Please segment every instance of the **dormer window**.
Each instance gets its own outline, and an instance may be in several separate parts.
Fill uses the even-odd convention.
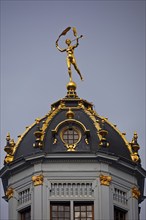
[[[68,150],[66,151],[76,151],[80,149],[78,148],[81,141],[84,141],[85,145],[84,146],[84,150],[89,150],[89,147],[86,145],[89,145],[88,139],[89,137],[90,131],[86,129],[86,127],[79,121],[75,119],[70,118],[60,122],[52,131],[52,133],[54,140],[53,144],[57,144],[59,140],[60,141],[61,141],[66,149]],[[71,111],[68,111],[68,114],[71,114]]]

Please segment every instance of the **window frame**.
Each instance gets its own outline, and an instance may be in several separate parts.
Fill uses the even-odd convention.
[[[31,220],[31,206],[29,206],[25,208],[20,210],[19,210],[18,214],[19,212],[19,219],[21,220]],[[29,217],[30,218],[26,219],[25,213],[26,214],[29,213]]]
[[[62,129],[61,129],[60,133],[60,137],[62,141],[65,145],[76,145],[80,142],[81,138],[81,132],[79,128],[75,126],[66,126]],[[67,139],[69,140],[73,140],[72,141],[75,139],[76,140],[72,143],[69,143],[69,141],[63,139],[65,138],[63,137],[65,132],[70,130],[73,130],[77,133],[78,137],[77,141],[75,138]],[[77,134],[71,134],[70,134],[72,136]]]
[[[114,207],[114,220],[126,220],[127,219],[126,215],[127,217],[127,210],[125,210],[119,207],[115,206]],[[122,216],[122,219],[119,215],[117,219],[116,217],[116,211],[120,213],[117,214],[121,215],[119,214],[124,214],[124,219]]]
[[[94,220],[94,202],[92,201],[85,201],[87,202],[82,201],[78,202],[79,201],[75,201],[74,204],[74,211],[73,209],[74,220],[82,220],[82,218],[83,218],[87,220],[87,219]],[[79,217],[75,217],[75,209],[76,207],[80,207],[79,213],[80,211],[80,215]],[[92,216],[91,217],[87,216],[87,213],[90,212],[92,213]],[[91,206],[91,210],[87,210],[88,205],[89,206]],[[85,207],[85,210],[82,210],[82,207]],[[82,216],[84,212],[85,214],[86,212],[85,216]]]
[[[73,219],[76,220],[82,220],[83,218],[87,220],[87,219],[90,220],[94,220],[94,201],[58,201],[60,202],[56,201],[51,201],[50,204],[50,220],[55,220],[53,219],[57,220],[63,219],[64,220],[71,220],[71,216],[73,216]],[[53,218],[52,213],[53,215],[53,212],[52,207],[54,206],[64,206],[62,207],[68,206],[69,208],[69,217],[66,217],[66,218],[63,216],[59,218],[58,214]],[[75,209],[78,205],[80,208],[80,216],[79,218],[75,218]],[[85,212],[85,217],[81,217],[82,213],[83,213]],[[87,212],[90,212],[91,214],[91,216],[87,216]],[[85,207],[85,211],[82,210],[81,212],[81,208],[83,207]],[[88,208],[86,207],[91,206],[91,210],[86,209]],[[57,211],[58,213],[58,208],[57,207]]]
[[[66,220],[70,220],[71,218],[70,219],[71,215],[71,211],[70,202],[69,201],[67,202],[51,202],[50,205],[50,220],[56,219],[55,220],[57,219],[58,220],[60,219],[58,215],[59,213],[59,212],[63,214],[62,219]],[[57,206],[57,216],[53,217],[55,216],[52,216],[53,212],[52,208],[54,207],[52,206]],[[59,210],[59,206],[62,207],[63,207],[63,211]],[[65,207],[69,207],[69,211],[65,210]],[[69,213],[69,217],[66,216],[65,218],[65,214],[67,213]]]

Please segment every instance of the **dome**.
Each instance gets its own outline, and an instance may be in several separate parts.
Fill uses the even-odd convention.
[[[49,155],[53,155],[57,156],[62,155],[75,157],[80,155],[96,155],[100,153],[112,156],[118,159],[125,160],[130,163],[140,163],[139,155],[138,154],[139,146],[137,142],[137,134],[134,134],[131,144],[126,140],[125,135],[118,130],[116,126],[109,122],[107,118],[102,117],[97,114],[93,107],[93,104],[85,100],[78,97],[76,93],[76,85],[73,81],[67,84],[67,95],[62,99],[56,102],[51,105],[51,109],[44,117],[40,119],[36,119],[34,123],[31,126],[27,127],[24,133],[18,137],[18,140],[15,144],[8,134],[7,138],[7,144],[5,148],[7,154],[5,158],[5,163],[11,163],[15,161],[41,155],[45,158]]]

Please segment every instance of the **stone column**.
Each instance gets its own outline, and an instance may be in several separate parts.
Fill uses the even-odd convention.
[[[99,185],[98,189],[99,193],[99,201],[98,201],[99,203],[97,207],[99,207],[99,212],[97,220],[98,219],[102,220],[109,219],[111,218],[111,206],[114,204],[111,204],[110,197],[110,183],[112,179],[111,176],[104,175],[100,175],[99,180]],[[96,213],[96,210],[95,211]]]
[[[70,203],[70,211],[71,217],[70,215],[71,219],[72,220],[74,220],[74,207],[73,200],[71,200]]]
[[[95,202],[94,200],[94,219],[100,219],[101,213],[100,215],[100,211],[99,202],[100,204],[99,192],[100,186],[99,181],[95,180],[93,183],[92,188],[93,186],[92,190],[94,191]]]
[[[44,179],[42,174],[38,175],[34,175],[32,178],[33,184],[34,185],[33,188],[33,206],[32,219],[42,220],[43,218],[43,179]]]
[[[130,194],[129,203],[129,208],[128,219],[136,220],[139,219],[138,206],[138,199],[140,195],[140,192],[138,188],[136,187],[132,187],[131,192],[128,194]]]
[[[18,200],[17,195],[15,191],[12,187],[9,187],[6,192],[6,195],[9,201],[8,200],[8,205],[9,219],[16,220],[14,219],[18,219],[18,215],[17,210]]]

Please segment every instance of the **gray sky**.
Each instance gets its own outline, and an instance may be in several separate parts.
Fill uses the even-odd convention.
[[[5,155],[3,149],[5,145],[5,138],[8,131],[11,133],[11,137],[17,140],[17,136],[23,132],[26,126],[31,125],[37,117],[43,117],[50,109],[50,105],[66,95],[66,85],[69,80],[65,59],[67,54],[58,52],[55,46],[55,42],[60,33],[68,26],[76,27],[79,35],[83,34],[84,38],[80,40],[80,46],[75,50],[75,54],[79,68],[84,77],[84,82],[81,82],[77,74],[73,69],[73,79],[77,84],[77,93],[79,97],[87,100],[93,103],[98,114],[107,117],[114,124],[116,124],[121,132],[126,132],[127,141],[131,141],[134,131],[138,132],[138,141],[141,147],[139,153],[142,160],[142,166],[146,169],[145,159],[146,155],[145,140],[145,39],[145,1],[140,0],[130,1],[126,0],[120,1],[51,1],[10,1],[6,0],[1,2],[1,166],[2,168]],[[7,205],[5,201],[1,202],[1,219],[7,219]],[[143,219],[146,215],[144,208],[146,202],[143,202],[141,215]],[[3,196],[3,189],[1,193]]]

